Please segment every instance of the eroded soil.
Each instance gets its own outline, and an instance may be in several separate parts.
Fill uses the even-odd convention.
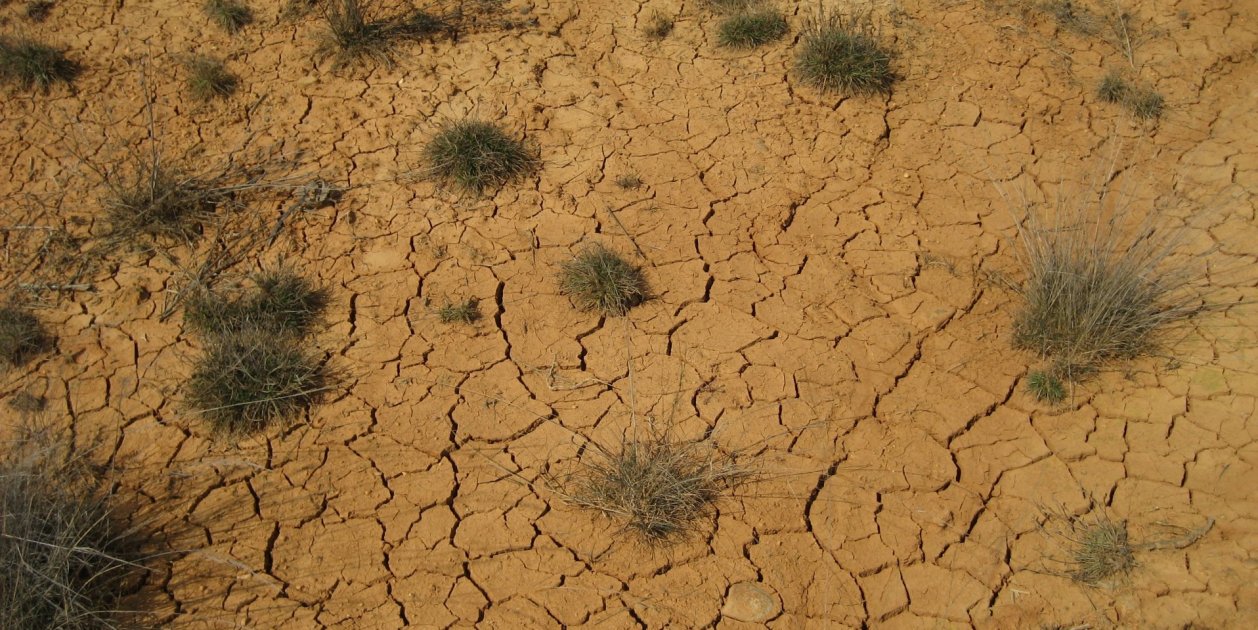
[[[128,602],[173,625],[199,627],[754,627],[757,614],[774,628],[968,626],[1254,627],[1258,622],[1255,377],[1255,203],[1249,192],[1258,184],[1258,5],[1232,0],[1141,1],[1127,6],[1139,31],[1130,55],[1109,36],[1067,32],[1046,15],[997,2],[905,0],[876,6],[902,78],[892,96],[841,100],[800,86],[790,70],[797,33],[813,4],[785,2],[793,36],[757,52],[731,52],[715,46],[716,22],[700,3],[513,2],[459,40],[402,46],[395,68],[334,70],[316,55],[318,18],[282,19],[278,7],[255,0],[258,20],[234,38],[210,26],[195,2],[96,2],[58,2],[45,23],[24,23],[19,2],[0,9],[8,23],[67,47],[86,69],[74,88],[8,98],[0,109],[6,224],[70,225],[79,235],[99,231],[99,188],[85,162],[107,163],[147,133],[146,89],[163,146],[209,164],[266,151],[350,189],[338,205],[294,214],[274,244],[261,243],[221,276],[225,283],[283,258],[330,286],[333,300],[317,343],[344,376],[345,388],[298,425],[234,444],[213,439],[178,394],[200,345],[166,306],[201,260],[196,252],[110,253],[83,290],[39,291],[39,314],[58,338],[56,353],[2,377],[5,396],[24,391],[48,398],[43,420],[71,429],[78,444],[116,467],[120,494],[175,554]],[[1017,277],[1011,206],[1022,196],[1049,200],[1104,172],[1112,159],[1134,208],[1157,207],[1190,226],[1189,259],[1209,255],[1214,302],[1230,305],[1178,333],[1172,357],[1143,360],[1081,386],[1061,409],[1035,403],[1022,387],[1031,358],[1008,349],[1016,297],[1000,279]],[[584,439],[614,445],[635,421],[714,441],[759,471],[696,539],[664,551],[642,548],[605,519],[568,506],[541,483],[543,472],[571,466]],[[487,198],[462,197],[416,175],[421,144],[442,120],[470,113],[497,120],[538,147],[544,165],[537,177]],[[1096,509],[1128,523],[1135,541],[1169,540],[1214,518],[1214,527],[1191,547],[1142,551],[1129,578],[1089,588],[1068,579],[1070,544],[1043,527],[1044,513],[1082,515]],[[605,319],[573,310],[554,280],[559,262],[594,240],[642,262],[656,297],[623,319]],[[177,59],[193,51],[223,56],[242,80],[241,91],[222,104],[195,105],[184,98]],[[1107,69],[1127,65],[1168,99],[1161,121],[1143,123],[1093,95]],[[471,327],[438,323],[433,305],[474,296],[486,317]],[[655,43],[640,31],[657,12],[677,18],[673,34]],[[252,207],[265,232],[289,203],[280,196]],[[56,283],[5,258],[11,281]],[[636,172],[645,185],[625,191],[614,180]]]

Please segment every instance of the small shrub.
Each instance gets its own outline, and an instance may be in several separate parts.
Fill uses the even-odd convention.
[[[336,56],[336,66],[343,66],[356,61],[367,59],[387,64],[392,64],[392,49],[399,41],[419,41],[452,32],[452,27],[444,18],[422,11],[414,11],[406,15],[385,19],[370,18],[364,0],[330,0],[323,14],[328,28],[323,50]]]
[[[785,35],[788,30],[788,25],[784,16],[774,9],[762,9],[752,12],[735,14],[724,19],[719,28],[718,41],[721,46],[745,49],[759,47],[779,39]]]
[[[326,308],[328,297],[326,290],[315,286],[308,280],[289,269],[282,268],[264,272],[253,278],[257,288],[248,294],[232,299],[207,291],[202,291],[191,296],[185,307],[185,321],[193,329],[205,335],[220,335],[249,330],[258,330],[274,335],[301,337],[307,334]]]
[[[1135,566],[1134,550],[1129,541],[1125,523],[1113,521],[1104,517],[1097,517],[1091,524],[1077,524],[1079,538],[1073,542],[1076,546],[1073,553],[1074,569],[1071,573],[1072,578],[1083,583],[1093,585],[1113,576],[1130,572]]]
[[[230,191],[213,182],[186,174],[180,168],[167,164],[160,155],[144,155],[138,151],[130,156],[129,172],[113,171],[106,173],[107,194],[103,200],[109,239],[137,245],[153,241],[191,241],[199,236],[204,223],[211,219],[219,205],[230,199]]]
[[[457,303],[447,303],[438,310],[438,316],[441,322],[446,323],[458,323],[471,324],[475,322],[480,318],[479,303],[477,299],[473,298]]]
[[[580,310],[599,312],[605,316],[618,316],[626,314],[631,308],[646,300],[648,296],[646,281],[640,269],[600,245],[595,245],[562,265],[560,277],[560,289],[569,296]]]
[[[1118,224],[1122,216],[1105,217],[1107,192],[1102,191],[1097,208],[1088,203],[1078,210],[1078,217],[1060,218],[1049,225],[1033,212],[1018,222],[1018,233],[1022,245],[1021,262],[1027,275],[1020,291],[1024,303],[1014,322],[1014,346],[1035,352],[1051,361],[1051,373],[1074,382],[1089,375],[1108,362],[1133,359],[1154,352],[1159,346],[1159,334],[1170,326],[1190,318],[1205,308],[1195,287],[1202,277],[1185,267],[1168,268],[1166,262],[1180,240],[1180,231],[1159,227],[1150,217],[1134,228]]]
[[[440,179],[456,185],[466,191],[479,194],[512,182],[533,172],[537,166],[537,160],[521,141],[516,140],[492,123],[470,119],[446,123],[425,147],[424,156],[432,172]]]
[[[626,173],[617,177],[616,182],[617,186],[623,190],[635,190],[643,186],[644,183],[640,176],[635,173]]]
[[[1065,387],[1061,379],[1050,371],[1035,370],[1029,374],[1027,380],[1027,388],[1037,401],[1055,404],[1062,402],[1066,396]]]
[[[28,2],[25,8],[25,14],[28,20],[38,23],[47,19],[55,5],[54,0],[33,0]]]
[[[51,344],[51,340],[45,332],[39,320],[27,309],[14,305],[0,306],[0,362],[12,366],[21,365],[34,356],[47,350]]]
[[[15,630],[53,628],[73,630],[115,627],[118,596],[125,578],[134,572],[134,545],[115,524],[107,495],[92,486],[90,477],[42,453],[9,453],[0,465],[0,627]]]
[[[15,84],[27,89],[40,89],[47,90],[54,83],[59,82],[70,83],[79,73],[79,65],[66,57],[65,53],[61,50],[28,38],[0,37],[0,79],[8,83]]]
[[[187,84],[189,92],[194,99],[205,102],[218,98],[224,98],[230,96],[238,85],[238,78],[228,71],[225,65],[222,61],[203,56],[194,56],[185,63],[188,74]]]
[[[1133,85],[1117,72],[1110,72],[1104,77],[1097,90],[1098,97],[1105,102],[1121,104],[1125,107],[1135,116],[1142,119],[1151,119],[1159,117],[1164,107],[1164,100],[1162,96],[1153,90]]]
[[[623,441],[616,451],[594,445],[596,452],[592,461],[582,461],[577,471],[557,485],[567,499],[576,505],[597,510],[610,517],[624,522],[625,528],[649,545],[668,544],[682,539],[696,530],[700,522],[710,516],[714,506],[721,496],[750,477],[749,471],[737,464],[734,459],[700,443],[675,441],[661,436],[639,441]]]
[[[672,33],[674,26],[674,20],[660,13],[655,13],[644,29],[644,32],[648,38],[657,41],[665,38]]]
[[[801,48],[796,61],[796,71],[805,82],[825,92],[837,92],[849,95],[865,95],[889,92],[895,79],[891,66],[892,55],[879,41],[878,34],[869,15],[847,16],[833,12],[823,11],[806,23],[801,36]]]
[[[330,385],[330,379],[317,356],[292,342],[278,341],[270,333],[255,329],[224,334],[211,339],[204,354],[197,363],[187,385],[187,403],[205,418],[217,432],[228,435],[243,435],[261,431],[279,421],[291,419],[320,400]]]
[[[203,6],[204,11],[212,21],[228,32],[233,34],[238,32],[253,21],[252,10],[244,3],[237,0],[207,0]]]

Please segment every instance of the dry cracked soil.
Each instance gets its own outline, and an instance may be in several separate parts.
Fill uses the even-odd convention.
[[[1124,29],[1070,29],[1036,3],[990,0],[895,0],[871,5],[899,77],[890,95],[844,98],[804,86],[791,68],[811,2],[779,1],[792,33],[759,50],[721,49],[712,10],[696,1],[517,0],[471,7],[472,25],[458,37],[399,45],[393,63],[340,68],[319,54],[320,14],[286,15],[282,3],[251,0],[256,20],[233,36],[212,25],[194,0],[57,1],[44,22],[29,22],[19,1],[0,6],[5,32],[25,32],[64,47],[84,68],[74,84],[35,94],[12,89],[0,107],[5,288],[25,291],[56,340],[55,351],[2,375],[0,393],[46,400],[37,416],[109,467],[129,520],[149,528],[168,550],[125,600],[171,628],[581,627],[1240,628],[1258,627],[1258,453],[1254,187],[1258,185],[1258,7],[1252,0],[1124,1]],[[1134,208],[1159,208],[1187,227],[1192,256],[1208,257],[1212,299],[1223,305],[1178,332],[1170,353],[1120,366],[1076,387],[1062,406],[1039,404],[1024,389],[1034,357],[1010,349],[1019,270],[1012,209],[1022,198],[1049,203],[1110,169]],[[341,375],[341,387],[299,421],[241,440],[218,439],[181,400],[201,340],[185,331],[174,300],[195,279],[228,283],[282,259],[330,288],[331,302],[314,343]],[[153,129],[165,150],[197,165],[282,163],[292,177],[320,177],[348,189],[337,203],[290,213],[291,195],[251,199],[245,218],[196,246],[157,251],[109,250],[71,285],[48,262],[40,225],[83,237],[85,252],[102,229],[100,180],[89,165],[113,165]],[[577,461],[586,440],[608,445],[645,423],[734,452],[757,475],[722,500],[694,537],[665,548],[644,547],[608,518],[567,504],[543,480]],[[538,151],[538,174],[483,197],[444,189],[423,174],[422,144],[445,121],[471,115],[499,122]],[[589,243],[600,243],[643,265],[653,298],[619,319],[577,311],[557,289],[557,267]],[[1071,580],[1071,536],[1055,524],[1100,513],[1126,524],[1140,547],[1132,573],[1091,587]],[[1166,97],[1162,117],[1144,121],[1096,97],[1096,85],[1109,69],[1124,68]],[[186,96],[180,60],[193,52],[220,56],[241,81],[232,97],[203,105]],[[476,297],[484,317],[469,326],[440,323],[435,305]],[[676,21],[662,41],[642,32],[658,14]],[[1208,522],[1214,526],[1190,545],[1173,541]],[[6,428],[26,414],[5,406]]]

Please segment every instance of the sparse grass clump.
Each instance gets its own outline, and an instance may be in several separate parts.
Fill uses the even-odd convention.
[[[238,78],[230,72],[222,61],[204,56],[194,56],[186,61],[185,66],[188,73],[187,84],[189,92],[194,99],[204,102],[219,98],[229,97],[235,90],[238,84]]]
[[[439,318],[442,323],[458,323],[471,324],[475,322],[480,318],[479,301],[474,298],[456,303],[447,303],[440,308],[437,312]]]
[[[212,21],[228,32],[235,34],[253,21],[252,10],[244,3],[237,0],[207,0],[203,6],[204,11]]]
[[[644,29],[644,32],[648,38],[657,41],[662,40],[672,33],[674,26],[674,20],[660,13],[655,13]]]
[[[134,571],[134,565],[128,558],[135,555],[132,543],[114,523],[107,495],[95,489],[86,476],[42,453],[8,453],[0,464],[0,627],[15,630],[53,628],[74,630],[116,627],[114,614],[124,578]]]
[[[130,172],[111,171],[106,174],[105,181],[108,190],[103,202],[109,239],[132,244],[146,244],[150,241],[190,242],[199,236],[205,223],[213,218],[217,207],[232,197],[228,190],[201,178],[189,175],[177,167],[169,165],[158,155],[141,155],[138,151],[129,162]]]
[[[605,316],[618,316],[626,314],[629,310],[647,299],[648,293],[646,281],[640,269],[601,245],[594,245],[562,265],[560,276],[560,290],[571,298],[579,309],[586,311],[596,311]]]
[[[1093,585],[1113,576],[1128,573],[1136,566],[1133,547],[1129,541],[1125,522],[1116,522],[1104,517],[1098,517],[1091,523],[1077,525],[1076,531],[1079,537],[1074,543],[1073,562],[1075,567],[1071,574],[1073,579],[1086,584]]]
[[[1093,13],[1073,0],[1049,0],[1041,5],[1042,9],[1054,18],[1058,25],[1067,30],[1084,35],[1096,34],[1101,20]]]
[[[715,13],[726,15],[734,14],[746,11],[759,4],[761,0],[704,0],[704,4]]]
[[[254,291],[231,299],[208,291],[202,291],[191,296],[185,307],[185,320],[194,330],[207,335],[221,335],[248,330],[258,330],[277,336],[300,337],[306,335],[325,309],[328,299],[326,291],[289,269],[283,267],[258,274],[254,279],[256,286]]]
[[[721,46],[744,49],[759,47],[779,39],[786,34],[788,27],[785,17],[777,10],[765,8],[749,12],[735,14],[724,19],[719,28],[718,41]]]
[[[1121,104],[1125,107],[1135,116],[1142,119],[1151,119],[1159,117],[1164,107],[1164,100],[1162,96],[1153,90],[1134,85],[1117,72],[1109,72],[1100,84],[1097,91],[1098,97],[1105,102]]]
[[[28,2],[25,8],[25,14],[28,20],[38,23],[46,20],[55,4],[54,0],[33,0]]]
[[[68,58],[62,50],[28,38],[16,38],[0,35],[0,81],[18,85],[25,89],[40,89],[47,90],[54,83],[59,82],[70,83],[79,73],[79,65]]]
[[[366,59],[388,64],[393,63],[392,50],[400,41],[418,41],[451,32],[452,27],[441,17],[422,11],[414,11],[407,14],[390,18],[375,18],[369,15],[368,3],[364,0],[329,0],[323,14],[327,27],[323,51],[335,55],[337,67]]]
[[[634,173],[626,173],[618,176],[615,181],[616,185],[623,190],[635,190],[643,186],[644,182],[638,174]]]
[[[1087,206],[1076,216],[1046,224],[1033,211],[1018,223],[1026,278],[1020,290],[1024,303],[1014,322],[1014,346],[1035,352],[1050,362],[1049,372],[1071,382],[1085,378],[1109,362],[1133,359],[1159,350],[1159,333],[1205,309],[1198,291],[1193,290],[1202,277],[1186,267],[1168,268],[1167,260],[1178,245],[1181,231],[1157,226],[1150,217],[1133,227],[1118,222],[1130,219],[1126,206],[1114,212],[1106,209],[1106,192],[1102,190],[1098,208]]]
[[[293,342],[278,342],[271,333],[254,329],[223,334],[210,339],[187,384],[187,403],[205,418],[217,432],[227,435],[244,435],[262,430],[279,421],[290,419],[320,400],[331,382],[318,356]]]
[[[532,173],[537,168],[537,160],[524,143],[513,138],[495,124],[473,119],[447,122],[424,148],[424,157],[432,172],[440,179],[473,193],[479,194],[506,184]]]
[[[891,65],[892,55],[881,43],[871,17],[867,15],[846,16],[839,13],[822,11],[806,23],[801,36],[801,48],[796,61],[796,70],[802,80],[824,92],[836,92],[848,95],[866,95],[889,92],[895,79]]]
[[[724,493],[750,477],[749,471],[736,463],[733,458],[701,443],[676,441],[661,436],[639,441],[623,441],[617,451],[595,446],[594,461],[582,461],[578,470],[561,483],[563,493],[573,504],[598,510],[606,515],[624,522],[625,528],[648,544],[655,545],[672,543],[695,531],[701,521],[709,517],[715,504]]]
[[[1037,401],[1053,404],[1059,404],[1065,399],[1066,395],[1065,385],[1059,377],[1050,371],[1036,370],[1028,373],[1027,388]]]
[[[0,305],[0,363],[15,366],[21,365],[34,356],[48,349],[51,341],[37,318],[28,310],[22,307],[10,304],[11,305]]]

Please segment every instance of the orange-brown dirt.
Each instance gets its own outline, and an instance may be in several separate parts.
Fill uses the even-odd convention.
[[[331,288],[332,304],[318,339],[345,386],[301,422],[234,444],[214,437],[181,400],[180,388],[201,345],[165,307],[201,260],[196,252],[111,253],[83,280],[91,290],[36,290],[39,315],[57,337],[56,352],[2,376],[5,397],[26,391],[49,400],[41,416],[114,467],[120,500],[171,549],[128,603],[170,625],[202,628],[597,627],[1042,627],[1258,627],[1258,420],[1254,186],[1258,185],[1258,3],[1239,0],[1132,1],[1133,59],[1105,32],[1087,36],[1060,28],[1047,13],[993,0],[902,0],[874,5],[901,78],[890,97],[830,98],[801,85],[791,70],[797,37],[749,53],[716,47],[716,20],[699,2],[512,1],[457,40],[400,46],[396,66],[338,70],[317,55],[319,18],[282,19],[278,2],[252,1],[258,20],[233,37],[210,25],[196,1],[57,2],[46,22],[26,23],[20,2],[2,7],[6,32],[25,31],[67,48],[85,69],[73,87],[33,96],[12,89],[0,109],[6,228],[33,222],[99,234],[101,188],[84,164],[106,162],[145,136],[147,89],[163,147],[213,165],[275,147],[303,173],[352,187],[337,206],[293,214],[273,246],[262,242],[218,279],[225,284],[282,257]],[[1164,206],[1190,226],[1190,244],[1210,257],[1212,301],[1235,306],[1201,316],[1163,358],[1141,360],[1082,385],[1061,409],[1034,403],[1023,387],[1031,356],[1009,350],[1016,296],[999,278],[1018,278],[1011,206],[1075,189],[1117,157],[1120,187],[1141,208]],[[758,472],[695,538],[669,549],[645,549],[603,517],[570,507],[540,481],[544,471],[570,468],[583,438],[615,444],[633,419],[712,440]],[[539,174],[490,198],[462,197],[418,176],[422,143],[443,120],[471,113],[499,121],[540,150]],[[1134,542],[1168,540],[1214,519],[1213,529],[1192,545],[1139,551],[1130,577],[1090,588],[1068,578],[1070,549],[1043,514],[1084,515],[1091,505],[1130,526]],[[557,290],[557,265],[593,240],[642,262],[655,297],[620,320],[576,312]],[[228,101],[203,106],[186,100],[178,60],[192,51],[223,56],[243,85]],[[1167,97],[1162,119],[1145,123],[1094,96],[1102,75],[1135,63],[1141,80]],[[432,305],[475,296],[486,317],[471,327],[440,324]],[[56,276],[20,267],[17,254],[5,258],[6,287],[56,282]],[[266,232],[289,203],[280,195],[249,208]],[[673,34],[655,43],[641,32],[657,12],[677,18]],[[796,35],[814,3],[782,2]],[[33,230],[6,229],[6,246],[17,252]],[[617,176],[636,172],[645,186],[622,191]]]

